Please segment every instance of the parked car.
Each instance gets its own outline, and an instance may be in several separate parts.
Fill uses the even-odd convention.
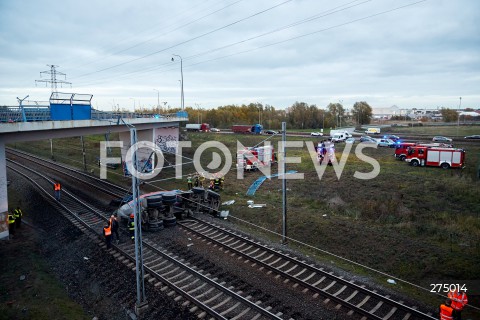
[[[399,138],[401,137],[399,137],[395,135],[386,135],[382,138],[387,139],[389,139],[395,142],[401,139]]]
[[[216,128],[210,128],[210,132],[220,132],[220,129]]]
[[[360,138],[360,142],[373,143],[377,143],[377,140],[369,136],[363,136]]]
[[[274,130],[265,130],[264,133],[267,134],[278,134],[278,132]]]
[[[453,139],[442,136],[436,136],[434,137],[433,137],[432,141],[435,142],[452,142],[452,140]]]
[[[395,142],[393,140],[389,139],[378,139],[377,142],[377,146],[380,147],[389,147],[394,148],[395,146]]]
[[[311,132],[311,136],[323,136],[323,133],[319,132]]]
[[[465,136],[464,139],[480,139],[480,135],[471,135],[469,136]]]
[[[356,140],[354,140],[356,139],[352,137],[347,139],[346,138],[345,143],[347,143],[354,144]]]

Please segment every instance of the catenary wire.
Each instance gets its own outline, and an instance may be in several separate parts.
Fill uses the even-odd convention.
[[[191,59],[205,55],[231,47],[240,44],[268,35],[309,22],[343,11],[347,10],[352,8],[366,3],[373,0],[366,0],[360,3],[354,4],[360,0],[355,0],[341,5],[334,8],[323,11],[312,16],[289,24],[275,29],[265,33],[239,41],[209,50],[183,58],[183,60],[187,61]],[[148,72],[152,72],[160,68],[170,65],[171,64],[167,62],[153,67],[150,66],[140,70],[137,70],[121,74],[120,77],[124,77],[133,74],[144,74]],[[171,71],[176,69],[176,67],[171,67],[167,69],[162,71],[163,72]],[[108,76],[101,79],[107,79],[111,80],[111,76]],[[119,76],[115,79],[119,80]],[[87,86],[83,84],[82,86]]]
[[[294,0],[286,0],[278,4],[263,10],[257,12],[251,15],[228,24],[223,26],[207,32],[195,37],[189,39],[176,44],[165,48],[137,58],[133,59],[105,68],[95,71],[87,73],[80,75],[73,79],[84,77],[89,75],[102,72],[108,70],[134,62],[157,54],[174,48],[201,38],[214,33],[232,26],[262,14],[281,6],[290,2]]]
[[[205,60],[183,66],[183,69],[187,69],[195,66],[204,64],[219,60],[228,58],[242,54],[248,53],[263,49],[269,47],[285,43],[291,41],[310,36],[355,23],[360,21],[365,20],[381,15],[389,13],[403,9],[407,7],[413,6],[428,0],[421,0],[419,1],[396,7],[392,9],[387,10],[355,19],[318,30],[275,42],[249,49]],[[151,70],[159,68],[167,64],[164,64],[159,66],[151,67]],[[95,84],[104,83],[106,82],[95,82]],[[79,86],[89,86],[87,84]],[[129,79],[136,78],[134,77],[129,77]],[[137,72],[135,71],[128,74],[135,73]],[[141,75],[137,75],[136,77],[143,76]],[[172,68],[168,70],[174,70]],[[161,71],[157,73],[161,73]]]
[[[77,67],[71,68],[74,70],[107,59],[107,58],[127,51],[131,49],[135,48],[152,41],[159,38],[167,35],[173,32],[184,28],[194,23],[202,20],[206,18],[224,10],[240,2],[245,0],[238,0],[221,8],[209,13],[172,29],[157,36],[151,37],[148,39],[137,43],[128,47],[111,53],[99,59],[94,60],[83,64]],[[213,6],[221,2],[220,0],[211,6]],[[136,39],[138,32],[135,37]],[[175,18],[171,18],[172,20]],[[178,15],[181,16],[182,14]]]

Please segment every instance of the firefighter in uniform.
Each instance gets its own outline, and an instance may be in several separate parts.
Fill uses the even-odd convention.
[[[9,233],[12,237],[15,233],[15,220],[16,220],[13,214],[9,213],[8,214],[8,219]]]
[[[21,228],[21,221],[23,214],[22,210],[17,205],[17,207],[13,212],[13,216],[14,214],[16,228]]]
[[[218,191],[220,188],[220,183],[221,185],[220,178],[217,176],[219,175],[216,175],[214,181],[214,191]]]
[[[55,199],[58,201],[60,201],[61,191],[61,184],[59,182],[55,182],[57,183],[54,183],[54,187]]]
[[[205,177],[203,173],[201,173],[199,177],[199,183],[200,187],[204,188],[205,187],[204,182],[205,184]]]
[[[447,299],[445,303],[440,305],[440,320],[452,320],[453,318],[453,309],[451,306],[451,300],[449,299]]]
[[[224,185],[225,177],[226,176],[222,175],[220,177],[220,189],[223,190],[224,190]]]
[[[468,302],[467,294],[463,291],[459,292],[457,290],[453,290],[448,293],[448,297],[451,301],[451,306],[453,309],[453,319],[456,320],[461,320],[461,312],[465,306]]]
[[[187,179],[188,190],[191,190],[193,187],[192,178],[190,174],[189,176],[188,174]]]
[[[134,218],[134,214],[132,213],[129,218],[128,225],[129,234],[131,238],[132,241],[134,241],[135,237],[135,227]]]
[[[199,187],[199,175],[200,174],[196,173],[193,178],[194,184],[193,182],[194,187]]]
[[[210,178],[209,187],[207,187],[211,190],[215,189],[214,188],[214,178],[212,175]]]

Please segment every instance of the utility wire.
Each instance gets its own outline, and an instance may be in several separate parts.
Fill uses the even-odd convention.
[[[89,75],[102,72],[108,70],[121,66],[143,59],[174,48],[201,38],[214,33],[232,26],[245,21],[281,6],[294,0],[286,0],[286,1],[258,12],[251,15],[228,24],[210,31],[202,34],[193,38],[189,39],[168,47],[137,58],[126,61],[122,63],[111,66],[106,68],[91,72],[80,75],[73,79],[77,79]]]
[[[264,36],[268,35],[309,22],[349,9],[356,6],[364,4],[373,0],[367,0],[360,3],[354,4],[360,0],[355,0],[348,3],[340,5],[334,8],[324,11],[305,19],[300,20],[284,26],[262,34],[223,46],[190,56],[185,57],[183,60],[185,61],[211,53],[217,51],[253,40]],[[122,74],[121,76],[123,77],[127,75],[138,73],[139,74],[143,74],[147,72],[152,72],[157,69],[167,66],[172,64],[168,62],[152,67],[150,66],[146,68]],[[164,72],[174,70],[177,68],[172,67],[162,71]],[[103,78],[111,80],[111,75]],[[79,86],[85,86],[84,84]]]
[[[115,52],[113,52],[97,60],[92,61],[79,66],[73,69],[73,70],[95,63],[107,59],[107,58],[127,51],[131,49],[135,48],[152,41],[159,38],[167,35],[173,32],[184,28],[194,23],[204,19],[226,9],[240,2],[245,0],[238,0],[236,1],[216,10],[198,18],[172,29],[172,30],[165,32],[160,35],[152,37],[148,39],[137,43],[133,45]],[[213,6],[221,2],[220,1],[211,6]],[[135,38],[138,38],[138,33],[137,35]],[[175,19],[175,17],[171,19]],[[178,15],[181,16],[182,14]]]
[[[215,61],[232,57],[238,55],[248,53],[262,49],[302,38],[331,30],[355,23],[361,21],[369,19],[377,16],[389,13],[403,9],[426,1],[428,0],[422,0],[415,2],[411,3],[373,14],[328,27],[308,33],[293,37],[283,40],[260,46],[246,50],[236,52],[222,56],[193,63],[188,65],[184,65],[183,68],[186,69],[199,65]],[[243,40],[236,43],[233,43],[224,47],[230,47],[235,45],[241,43],[248,41],[249,40]],[[219,47],[221,48],[213,49],[203,53],[204,54],[219,50],[223,47]],[[187,60],[191,58],[200,56],[201,54],[190,56],[183,60]],[[157,69],[167,64],[162,64],[164,65],[152,67],[152,69]],[[95,84],[104,83],[106,82],[95,82]],[[132,72],[127,74],[137,73],[137,71]],[[157,73],[161,73],[163,71],[157,71]],[[80,86],[89,86],[87,84]],[[262,35],[253,38],[261,37]],[[166,70],[173,70],[173,68]],[[110,80],[111,82],[111,77],[109,77]]]

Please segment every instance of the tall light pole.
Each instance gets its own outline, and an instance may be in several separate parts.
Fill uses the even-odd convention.
[[[459,123],[460,115],[461,103],[462,97],[459,97],[460,101],[458,110],[457,121],[457,136],[458,138],[459,130]]]
[[[341,127],[341,114],[338,110],[338,127]],[[339,109],[338,107],[339,111],[341,106],[343,110],[343,100],[340,99],[339,102],[340,106]]]
[[[176,54],[171,54],[174,56],[176,56],[180,58],[181,66],[181,106],[182,112],[184,109],[184,89],[183,72],[183,60],[181,56]],[[175,60],[172,56],[171,61],[175,61]]]
[[[261,103],[256,103],[258,104],[259,112],[259,122],[258,122],[261,126],[261,110],[262,110],[261,108],[263,107]]]
[[[324,123],[325,125],[325,109],[323,109],[322,116],[322,133],[324,129],[325,128]]]
[[[157,110],[160,106],[159,97],[159,90],[155,89],[152,90],[157,91]]]
[[[183,110],[183,97],[181,93],[181,109]],[[182,80],[178,80],[181,88],[181,92],[182,92],[183,85],[182,84]]]
[[[27,122],[26,117],[25,111],[22,103],[24,103],[22,102],[30,96],[28,94],[27,96],[22,99],[21,99],[17,97],[18,103],[19,101],[19,106],[21,110],[22,116],[22,120],[23,122]]]
[[[202,104],[196,103],[195,104],[197,107],[197,121],[198,123],[202,123],[201,115],[200,110],[200,105]]]

